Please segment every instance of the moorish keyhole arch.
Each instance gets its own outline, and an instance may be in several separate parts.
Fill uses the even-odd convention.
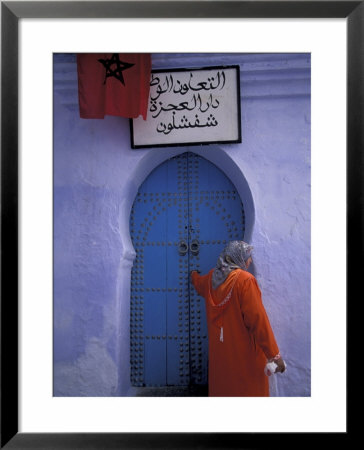
[[[229,240],[244,239],[246,219],[244,206],[235,186],[218,167],[198,154],[186,152],[169,159],[153,170],[141,185],[134,201],[130,217],[130,235],[136,254],[131,274],[130,339],[131,385],[136,386],[186,386],[207,384],[207,331],[203,299],[197,295],[190,283],[189,274],[194,269],[206,273],[215,262],[221,250]]]

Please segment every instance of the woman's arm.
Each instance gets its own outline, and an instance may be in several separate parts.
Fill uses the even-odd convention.
[[[264,306],[262,302],[261,293],[254,276],[238,284],[239,291],[239,297],[241,310],[244,322],[249,331],[254,337],[257,343],[262,349],[268,360],[273,360],[279,353],[279,349]],[[278,358],[275,362],[280,368],[280,362]]]
[[[191,272],[191,281],[196,290],[199,295],[204,296],[205,296],[205,293],[208,286],[208,278],[209,274],[208,274],[201,276],[199,272],[195,270],[194,270],[192,271]]]

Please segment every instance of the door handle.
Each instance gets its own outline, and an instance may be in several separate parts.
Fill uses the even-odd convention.
[[[199,253],[200,245],[198,240],[196,239],[194,239],[191,241],[190,248],[192,255],[197,256]]]
[[[188,251],[188,246],[186,241],[185,240],[181,240],[178,245],[178,249],[179,255],[184,256]]]

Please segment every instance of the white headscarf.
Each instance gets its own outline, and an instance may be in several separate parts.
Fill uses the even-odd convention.
[[[251,253],[253,249],[253,247],[243,241],[230,241],[227,245],[222,252],[219,257],[215,268],[212,277],[212,285],[213,289],[215,289],[226,280],[227,277],[230,273],[232,271],[239,268],[243,270],[247,270],[245,262],[251,257]]]

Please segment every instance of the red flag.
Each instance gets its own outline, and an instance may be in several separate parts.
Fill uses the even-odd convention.
[[[100,119],[107,115],[113,115],[131,118],[136,118],[141,114],[146,121],[149,95],[151,70],[151,54],[137,54],[127,53],[123,54],[99,53],[84,54],[77,54],[77,62],[80,117]]]

